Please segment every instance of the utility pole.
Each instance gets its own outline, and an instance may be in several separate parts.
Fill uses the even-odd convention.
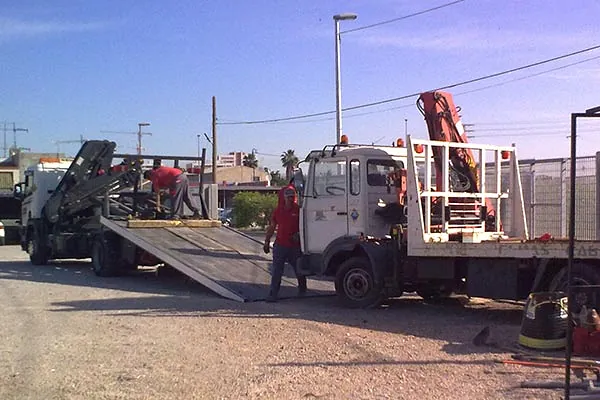
[[[28,132],[28,129],[22,128],[16,128],[16,125],[13,121],[13,147],[18,150],[17,145],[16,132]]]
[[[145,122],[142,122],[138,123],[138,131],[137,136],[138,140],[137,151],[138,156],[142,156],[142,136],[145,135],[152,135],[149,132],[145,133],[142,132],[142,127],[150,126],[150,123]]]
[[[212,95],[212,164],[213,182],[218,185],[217,174],[217,128],[216,105],[216,97]]]
[[[8,151],[6,134],[7,130],[7,123],[5,120],[3,123],[3,157],[6,158],[7,156],[7,151]]]

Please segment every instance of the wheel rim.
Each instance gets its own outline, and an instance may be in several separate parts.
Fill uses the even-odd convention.
[[[28,241],[27,250],[28,253],[31,257],[34,253],[34,248],[35,248],[34,244],[34,240],[33,239]]]
[[[350,269],[346,275],[344,281],[344,290],[349,299],[356,300],[360,300],[364,298],[369,294],[372,289],[372,284],[371,278],[368,272],[360,268]]]

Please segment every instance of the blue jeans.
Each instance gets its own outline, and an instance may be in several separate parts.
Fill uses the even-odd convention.
[[[276,298],[280,289],[281,281],[284,270],[285,262],[287,262],[292,265],[298,281],[298,287],[300,292],[306,291],[307,280],[305,276],[298,274],[297,270],[296,263],[301,254],[301,249],[298,247],[287,247],[276,244],[274,244],[273,251],[273,260],[271,282],[269,295]]]

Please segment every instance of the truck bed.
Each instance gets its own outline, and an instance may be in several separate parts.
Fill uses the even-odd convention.
[[[101,224],[107,228],[130,241],[167,264],[183,273],[219,295],[241,302],[264,300],[269,293],[271,255],[264,254],[260,242],[228,227],[206,228],[173,227],[151,228],[127,228],[127,221],[117,221],[102,217]],[[291,267],[287,264],[279,294],[280,298],[296,297],[297,283]],[[334,295],[333,282],[308,278],[308,296]]]

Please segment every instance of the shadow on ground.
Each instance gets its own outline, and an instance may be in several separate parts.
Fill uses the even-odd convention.
[[[62,261],[45,266],[36,266],[20,261],[1,261],[0,266],[0,280],[18,280],[116,290],[122,292],[116,297],[67,301],[51,303],[51,312],[97,311],[110,315],[129,316],[147,318],[173,317],[262,319],[267,318],[286,318],[334,324],[356,328],[429,338],[442,341],[443,350],[450,354],[470,354],[480,352],[507,352],[500,348],[472,345],[472,338],[485,326],[491,326],[491,340],[506,346],[514,346],[522,314],[522,306],[517,304],[482,301],[470,302],[464,297],[451,298],[436,304],[427,303],[415,295],[392,299],[377,309],[365,310],[352,310],[341,307],[335,297],[288,298],[274,304],[261,302],[239,303],[216,296],[199,284],[180,274],[168,276],[159,276],[152,270],[141,271],[125,276],[113,278],[99,278],[92,272],[90,263]],[[136,296],[127,296],[126,292],[135,292]],[[461,330],[452,328],[461,325]]]

